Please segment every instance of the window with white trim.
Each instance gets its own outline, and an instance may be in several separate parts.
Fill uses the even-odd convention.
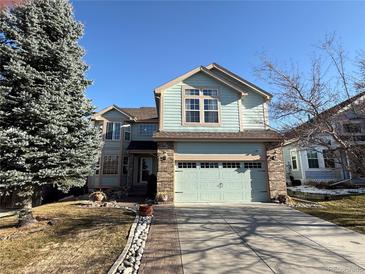
[[[103,174],[111,175],[118,174],[118,167],[119,157],[116,155],[105,155],[103,159]]]
[[[153,134],[157,129],[157,124],[139,124],[139,135],[142,136],[149,136],[149,137],[153,135]]]
[[[199,123],[200,121],[200,106],[199,99],[185,99],[185,116],[186,122],[191,123]]]
[[[218,91],[215,89],[203,89],[202,92],[204,96],[208,96],[217,97],[218,95]]]
[[[121,123],[119,122],[107,122],[106,131],[105,139],[108,140],[120,140],[121,130]]]
[[[291,151],[293,152],[290,152],[291,158],[291,167],[293,170],[297,170],[298,169],[298,165],[297,154],[295,151]]]
[[[207,123],[217,123],[219,122],[218,113],[218,99],[204,99],[204,122]]]
[[[307,153],[308,167],[311,168],[319,168],[318,153],[315,151],[308,151]]]
[[[219,124],[219,108],[218,89],[213,89],[203,88],[201,89],[184,89],[184,122],[190,124],[190,123],[195,124],[194,123],[203,125],[206,124]]]

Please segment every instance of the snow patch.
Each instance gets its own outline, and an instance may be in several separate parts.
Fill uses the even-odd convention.
[[[364,193],[365,195],[365,188],[351,189],[319,189],[315,187],[311,186],[301,185],[302,186],[288,187],[289,190],[307,193],[323,194],[336,195],[356,194],[360,194]]]

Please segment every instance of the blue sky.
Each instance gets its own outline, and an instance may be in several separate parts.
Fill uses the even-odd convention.
[[[198,2],[158,1],[101,1],[73,0],[76,18],[85,24],[85,35],[81,41],[82,46],[86,49],[86,62],[91,66],[87,77],[95,82],[86,92],[99,110],[113,103],[125,107],[154,106],[153,92],[154,88],[197,66],[216,62],[269,91],[271,86],[255,76],[254,69],[260,62],[259,56],[264,52],[278,62],[295,61],[305,70],[309,64],[308,60],[317,44],[329,33],[336,32],[346,50],[353,56],[361,49],[365,49],[365,2],[352,2],[348,1],[338,2],[258,1],[254,2],[244,1],[204,1]]]

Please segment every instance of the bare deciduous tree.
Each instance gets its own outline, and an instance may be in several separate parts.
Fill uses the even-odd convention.
[[[298,140],[298,145],[309,148],[325,147],[329,153],[347,169],[355,175],[365,171],[365,165],[364,156],[365,146],[360,144],[365,142],[364,133],[343,134],[341,122],[353,120],[365,121],[365,73],[365,55],[363,54],[356,60],[359,70],[358,74],[348,73],[346,64],[349,61],[343,48],[334,35],[326,37],[323,43],[317,47],[316,57],[312,58],[310,71],[306,74],[301,71],[298,65],[293,65],[288,69],[284,69],[266,57],[262,57],[262,64],[257,70],[258,75],[269,83],[274,89],[274,100],[271,106],[272,115],[279,126],[279,130],[285,132],[287,139]],[[350,165],[348,159],[352,160]]]

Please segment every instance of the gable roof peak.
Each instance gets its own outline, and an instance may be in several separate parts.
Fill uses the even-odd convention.
[[[205,67],[210,70],[211,70],[215,69],[228,76],[238,82],[256,91],[265,97],[269,100],[273,97],[273,95],[249,81],[232,72],[226,68],[214,62]]]
[[[222,83],[230,87],[240,93],[241,96],[247,95],[243,87],[248,87],[254,90],[264,96],[268,100],[272,99],[272,95],[264,90],[237,75],[225,68],[218,64],[214,62],[206,66],[201,65],[174,79],[158,87],[154,90],[155,94],[160,94],[164,90],[179,82],[184,80],[188,78],[197,73],[202,72]],[[220,71],[222,75],[214,72],[213,69]]]
[[[159,94],[164,90],[172,86],[177,83],[186,79],[200,72],[202,72],[222,83],[230,87],[234,90],[240,93],[241,97],[242,96],[247,94],[243,91],[243,89],[227,80],[211,72],[210,70],[203,66],[199,66],[195,68],[182,75],[181,75],[174,79],[154,89],[155,94]]]

